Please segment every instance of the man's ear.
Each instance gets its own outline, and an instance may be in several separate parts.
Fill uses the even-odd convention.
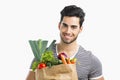
[[[58,25],[58,29],[60,30],[60,22]]]
[[[80,29],[79,33],[80,32],[84,29],[83,28],[81,25]]]

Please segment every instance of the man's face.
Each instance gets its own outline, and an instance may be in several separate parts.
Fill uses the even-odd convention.
[[[59,25],[60,35],[61,39],[64,43],[69,44],[75,41],[76,41],[77,38],[79,33],[81,32],[82,28],[81,26],[80,28],[79,19],[80,18],[74,17],[69,17],[65,16]]]

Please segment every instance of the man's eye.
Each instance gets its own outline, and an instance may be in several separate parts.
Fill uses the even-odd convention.
[[[67,27],[67,25],[62,25],[65,27]]]
[[[76,26],[71,26],[72,29],[76,29],[78,27]]]
[[[63,23],[63,26],[66,27],[69,25]]]

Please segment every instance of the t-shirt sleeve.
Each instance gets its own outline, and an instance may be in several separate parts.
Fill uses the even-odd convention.
[[[90,78],[96,79],[101,77],[102,75],[102,65],[99,59],[95,56],[91,54],[91,68],[90,72],[89,77]]]

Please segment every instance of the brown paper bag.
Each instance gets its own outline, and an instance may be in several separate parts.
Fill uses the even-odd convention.
[[[50,67],[48,67],[41,69],[36,69],[35,74],[35,76],[36,80],[78,80],[78,78],[76,70],[76,65],[74,64],[59,64],[61,65],[56,65],[49,68]]]

